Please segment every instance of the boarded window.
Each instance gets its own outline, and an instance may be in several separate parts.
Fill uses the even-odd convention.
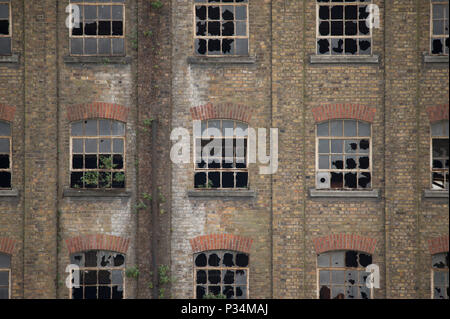
[[[71,299],[123,299],[125,291],[124,273],[125,271],[125,254],[108,251],[102,251],[92,250],[90,251],[76,253],[71,255],[71,264],[79,265],[79,270],[73,270],[71,275],[72,277],[72,283],[75,283],[73,279],[78,277],[80,281],[80,286],[71,288]]]
[[[12,149],[11,128],[10,124],[5,122],[0,121],[0,189],[11,189],[11,169]]]
[[[366,281],[370,273],[366,271],[366,267],[372,263],[372,255],[355,251],[333,251],[319,254],[317,258],[318,274],[318,293],[319,299],[372,299],[372,290],[366,286]]]
[[[222,295],[229,299],[248,299],[249,267],[249,254],[233,251],[219,250],[217,251],[209,251],[198,253],[194,255],[194,286],[195,298],[202,299],[207,295]]]
[[[12,31],[11,22],[11,5],[9,0],[0,0],[0,55],[11,55],[12,51],[11,46],[11,35]]]
[[[368,5],[373,1],[369,0],[343,0],[339,1],[321,0],[317,0],[317,54],[322,55],[370,55],[372,51],[372,31],[367,22],[369,15]]]
[[[206,120],[202,122],[202,129],[194,132],[195,138],[195,165],[194,188],[248,188],[248,125],[241,122],[230,120]]]
[[[10,291],[11,283],[10,285],[11,277],[11,257],[8,255],[1,253],[0,254],[0,299],[9,299],[10,297]]]
[[[448,0],[431,0],[431,19],[430,23],[431,43],[430,45],[431,49],[431,54],[436,55],[449,55],[449,4]]]
[[[71,55],[106,56],[121,56],[125,55],[125,9],[124,0],[114,0],[88,1],[72,0],[71,4],[78,6],[80,14],[80,23],[70,30],[70,49]]]
[[[369,189],[372,187],[371,142],[371,125],[365,122],[353,120],[331,120],[317,125],[316,151],[316,165],[317,169],[316,178],[316,189]]]
[[[449,299],[450,294],[449,289],[449,253],[449,252],[436,254],[432,256],[432,289],[433,293],[432,297],[435,299]]]
[[[449,189],[449,120],[433,123],[431,126],[431,188],[433,189],[440,190]]]
[[[125,124],[121,122],[105,119],[89,119],[71,124],[71,178],[70,183],[72,188],[125,188]]]
[[[194,32],[195,52],[197,55],[220,56],[224,55],[243,56],[248,55],[249,40],[248,31],[248,0],[195,0],[194,11]]]

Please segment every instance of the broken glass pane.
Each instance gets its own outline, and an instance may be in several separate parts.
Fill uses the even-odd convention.
[[[227,299],[231,299],[234,295],[234,290],[233,286],[224,286],[223,292],[222,290],[223,295],[225,295]]]
[[[333,155],[331,158],[331,168],[334,169],[343,169],[344,167],[343,163],[343,158],[344,157],[340,156]]]
[[[328,53],[330,49],[329,48],[330,45],[329,40],[325,39],[321,39],[317,41],[318,47],[317,45],[318,54],[324,54]]]
[[[362,172],[364,173],[359,173],[358,184],[359,187],[364,188],[370,188],[371,186],[371,174],[367,172]]]
[[[334,36],[339,36],[344,34],[343,31],[343,21],[331,21],[331,35]]]
[[[370,144],[369,140],[362,139],[364,140],[360,140],[359,147],[360,148],[359,151],[361,153],[368,153],[370,148]]]
[[[346,295],[345,293],[345,298],[348,299],[357,299],[358,297],[358,287],[356,286],[347,286],[345,289]]]
[[[319,19],[326,20],[328,20],[330,15],[329,8],[329,6],[319,6]]]
[[[338,54],[342,54],[344,50],[343,47],[344,41],[342,39],[338,39],[334,38],[332,40],[331,38],[332,44],[332,52],[331,52],[333,55]]]
[[[10,155],[0,155],[0,169],[8,169],[10,165],[9,156]]]
[[[369,299],[371,295],[370,293],[370,289],[365,286],[361,286],[363,287],[360,287],[360,299]]]
[[[357,40],[355,39],[347,39],[349,38],[345,39],[345,53],[348,54],[356,54],[358,49],[357,44]]]
[[[225,20],[234,20],[234,7],[232,6],[222,6],[222,19]]]
[[[359,53],[362,54],[370,54],[371,50],[371,40],[369,39],[360,39],[359,42]]]
[[[205,253],[201,253],[197,255],[195,259],[195,265],[198,267],[205,267],[206,265],[207,260],[206,259],[206,255]]]
[[[207,272],[203,270],[199,270],[198,272],[197,270],[196,277],[196,283],[199,284],[206,284],[207,280],[206,273]]]
[[[247,284],[247,275],[245,270],[237,270],[236,273],[236,284],[240,284],[243,285]]]
[[[197,299],[203,299],[203,298],[206,293],[206,288],[202,286],[196,286],[196,295]]]
[[[351,36],[352,35],[356,35],[357,33],[357,22],[355,21],[346,21],[345,24],[345,35]]]
[[[212,6],[208,6],[208,19],[211,20],[220,20],[220,7]]]
[[[368,254],[363,253],[359,253],[359,265],[364,268],[371,264],[372,264],[372,256]]]
[[[0,188],[10,188],[11,186],[11,172],[7,172],[3,171],[5,172],[0,172]]]
[[[346,272],[346,279],[345,283],[347,284],[354,285],[358,283],[358,271],[354,270],[350,270]]]
[[[220,270],[208,270],[208,283],[211,284],[218,284],[221,280],[221,274]]]
[[[357,152],[358,142],[359,141],[353,140],[345,140],[345,153],[355,153]]]
[[[448,261],[446,261],[446,254],[444,253],[440,253],[442,254],[436,254],[432,256],[432,267],[437,268],[444,268],[447,266],[448,268]]]
[[[343,6],[337,5],[339,6],[332,6],[331,9],[331,19],[343,19]]]
[[[344,179],[345,177],[345,187],[350,188],[357,188],[357,174],[355,173],[346,173]]]
[[[206,22],[203,22],[199,21],[198,23],[197,21],[196,27],[197,25],[196,34],[198,36],[206,36]]]
[[[225,270],[227,271],[222,271],[222,283],[225,284],[234,284],[235,282],[235,272],[230,270]]]
[[[208,42],[208,52],[214,55],[215,53],[216,55],[221,53],[221,41],[218,39],[209,39]]]
[[[354,156],[346,156],[345,159],[346,165],[346,169],[356,169],[357,164],[356,161],[356,157]],[[355,177],[356,179],[356,176]]]
[[[211,22],[208,22],[208,35],[211,36],[220,36],[220,22],[213,21],[209,21]],[[211,40],[208,42],[211,43]],[[214,40],[217,41],[219,40]]]
[[[247,290],[248,289],[244,286],[238,286],[240,287],[236,287],[236,298],[239,299],[243,299],[247,298],[246,292]]]
[[[443,52],[443,40],[441,39],[432,39],[432,54],[442,54]]]
[[[232,22],[225,22],[223,23],[222,24],[222,35],[225,36],[233,36],[235,34],[235,30],[234,23]]]
[[[321,286],[319,294],[320,294],[319,298],[322,299],[330,299],[331,297],[331,291],[329,287],[325,286]]]
[[[345,6],[345,19],[348,20],[356,20],[358,15],[358,7],[355,5],[349,5]]]
[[[236,188],[246,188],[248,184],[248,172],[240,172],[236,173]]]
[[[344,299],[345,297],[344,291],[344,287],[342,286],[333,286],[332,289],[332,293],[331,298],[334,299]]]
[[[123,35],[123,21],[122,21],[114,20],[116,21],[112,21],[112,35]]]
[[[346,251],[345,254],[345,266],[348,267],[358,267],[357,254],[357,252],[355,251]]]
[[[329,21],[321,21],[319,24],[319,34],[322,36],[326,36],[330,34],[330,25]]]
[[[217,253],[211,253],[208,258],[208,265],[214,267],[218,267],[220,263],[221,258],[219,257]]]
[[[432,143],[433,145],[433,157],[448,157],[449,155],[449,148],[448,139],[433,139]]]
[[[340,173],[331,172],[331,188],[343,188],[343,175],[344,174]]]
[[[247,254],[239,253],[237,253],[236,258],[236,266],[241,267],[247,267],[249,262],[249,258]]]
[[[123,286],[121,285],[117,286],[113,286],[112,289],[112,299],[123,299]]]

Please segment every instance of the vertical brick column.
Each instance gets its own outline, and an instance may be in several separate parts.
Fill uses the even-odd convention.
[[[56,9],[58,0],[26,0],[25,5],[25,52],[24,56],[25,62],[25,188],[24,195],[25,199],[24,260],[24,298],[55,298],[56,262],[56,241],[57,165],[57,95],[56,82],[57,76],[56,51]]]

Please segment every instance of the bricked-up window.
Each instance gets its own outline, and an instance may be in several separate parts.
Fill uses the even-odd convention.
[[[435,55],[449,55],[449,4],[448,0],[432,0],[431,3],[431,53]]]
[[[435,299],[449,299],[450,294],[449,287],[449,252],[445,252],[447,253],[442,253],[436,254],[432,256],[432,297]]]
[[[218,56],[224,55],[243,56],[247,56],[249,51],[248,22],[248,0],[195,0],[195,4],[194,8],[195,12],[194,22],[195,30],[195,53],[199,55]]]
[[[317,150],[316,165],[317,169],[316,184],[316,189],[347,189],[351,190],[360,189],[370,189],[372,180],[371,169],[371,125],[365,122],[353,120],[332,120],[317,124]]]
[[[372,49],[372,30],[368,27],[366,20],[369,16],[368,5],[373,2],[370,0],[317,0],[317,54],[322,55],[371,55]]]
[[[194,272],[195,298],[202,299],[207,295],[222,295],[229,299],[248,299],[249,269],[249,255],[245,253],[233,251],[220,250],[218,251],[209,251],[198,253],[194,255]]]
[[[79,27],[74,27],[70,32],[70,49],[71,55],[100,56],[121,56],[125,55],[125,40],[124,36],[125,32],[125,9],[124,0],[100,0],[90,1],[86,0],[84,1],[71,1],[71,4],[76,5],[80,8],[80,22]]]
[[[319,254],[317,258],[318,272],[318,295],[320,299],[372,299],[372,293],[371,289],[366,287],[366,280],[371,273],[366,272],[366,267],[372,263],[372,255],[355,251],[334,251]]]
[[[71,255],[71,263],[79,266],[79,274],[80,285],[71,289],[70,295],[72,299],[123,299],[125,290],[124,278],[125,266],[125,254],[108,251],[92,250],[90,251],[76,253]],[[71,274],[73,284],[76,277],[75,270]]]
[[[431,126],[431,173],[431,183],[432,189],[442,190],[444,189],[449,190],[449,120],[433,123]]]
[[[10,1],[0,0],[0,55],[11,55],[11,8]]]
[[[11,188],[11,158],[12,150],[11,131],[11,127],[9,123],[4,122],[0,121],[0,189],[6,189]]]
[[[201,132],[194,130],[195,140],[195,169],[194,184],[195,188],[248,188],[248,154],[247,150],[248,142],[248,125],[241,122],[230,120],[206,120],[202,121]]]
[[[71,128],[71,188],[125,188],[125,124],[121,122],[107,119],[90,119],[83,121],[72,123]]]
[[[0,299],[9,299],[10,297],[10,292],[11,264],[11,260],[10,256],[6,254],[0,253]]]

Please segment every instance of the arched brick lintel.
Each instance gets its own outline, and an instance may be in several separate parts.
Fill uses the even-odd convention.
[[[328,120],[335,119],[352,119],[364,121],[371,123],[373,123],[376,112],[377,109],[358,104],[329,104],[327,105],[321,105],[312,109],[313,114],[315,122],[317,123]]]
[[[13,122],[16,108],[14,106],[10,106],[2,104],[0,104],[0,120],[9,122]]]
[[[449,120],[449,104],[444,104],[440,105],[432,106],[426,108],[430,123],[432,123],[444,120]]]
[[[116,104],[99,102],[95,102],[87,104],[77,105],[68,106],[67,111],[67,118],[69,122],[89,119],[94,118],[99,118],[110,119],[125,122],[127,122],[129,111],[128,107]]]
[[[248,107],[243,105],[230,103],[213,105],[212,103],[207,103],[209,104],[193,107],[190,108],[191,115],[193,120],[221,119],[229,119],[241,121],[247,123],[250,121],[252,114],[251,109]]]
[[[328,251],[337,250],[352,250],[364,252],[368,253],[373,254],[375,250],[377,241],[376,239],[364,236],[353,234],[332,234],[322,237],[314,238],[313,243],[317,254],[323,253]]]
[[[242,252],[246,253],[250,253],[250,251],[253,240],[249,238],[237,235],[229,234],[210,234],[206,235],[200,236],[190,239],[191,248],[194,253],[211,250],[229,250]]]
[[[126,255],[130,241],[131,240],[126,238],[104,234],[90,234],[88,235],[82,235],[75,237],[69,238],[65,240],[70,255],[71,254],[82,251],[95,250],[102,250],[113,251],[125,254]]]
[[[6,237],[0,237],[0,253],[9,254],[9,255],[13,255],[15,247],[16,241],[13,239]]]
[[[433,255],[438,253],[447,252],[449,251],[449,235],[443,235],[443,236],[432,238],[428,240],[428,243],[430,254]]]

